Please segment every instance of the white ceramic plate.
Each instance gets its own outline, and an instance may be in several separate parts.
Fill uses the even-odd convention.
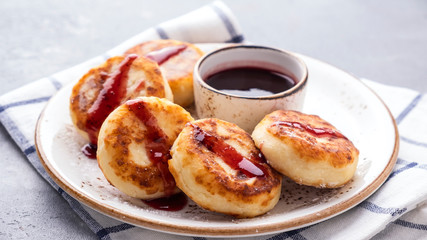
[[[397,128],[393,118],[381,99],[359,80],[343,71],[317,60],[305,56],[301,56],[308,66],[309,72],[308,90],[303,112],[318,115],[332,123],[348,137],[360,151],[358,168],[354,178],[350,183],[339,189],[329,190],[300,186],[285,178],[281,199],[274,209],[262,216],[250,219],[238,219],[204,210],[191,201],[183,210],[176,212],[169,212],[152,209],[139,200],[127,196],[116,189],[109,184],[98,167],[96,160],[87,159],[79,150],[86,143],[78,134],[71,122],[69,115],[69,101],[72,85],[68,85],[59,91],[49,102],[40,117],[36,131],[36,145],[41,161],[52,178],[69,194],[84,204],[111,217],[145,228],[177,234],[199,236],[244,236],[261,235],[290,230],[313,224],[335,216],[355,206],[376,191],[389,175],[396,161],[399,145]],[[213,46],[201,46],[206,49]]]

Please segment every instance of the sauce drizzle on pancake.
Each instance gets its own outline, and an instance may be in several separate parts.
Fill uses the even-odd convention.
[[[187,48],[187,45],[182,44],[180,45],[172,46],[163,48],[159,50],[151,52],[144,56],[158,63],[158,65],[161,65],[162,64],[172,57],[178,54]]]
[[[315,128],[305,124],[297,122],[281,121],[277,121],[279,122],[275,122],[270,126],[282,126],[286,127],[295,128],[305,131],[306,131],[315,136],[320,137],[331,137],[342,138],[348,140],[344,135],[339,132],[329,128]]]
[[[89,135],[90,143],[96,146],[97,142],[97,134],[102,124],[107,117],[114,109],[120,105],[123,98],[126,94],[126,90],[128,77],[128,73],[133,62],[137,58],[137,54],[132,54],[127,56],[120,64],[117,70],[111,74],[109,74],[107,80],[103,83],[103,87],[93,105],[89,108],[88,113],[86,125],[86,130]]]
[[[129,110],[129,111],[133,112],[137,118],[143,122],[146,127],[145,140],[145,148],[150,160],[159,170],[161,174],[163,180],[164,186],[164,191],[167,196],[172,194],[176,186],[175,181],[173,177],[168,168],[168,161],[171,157],[169,152],[171,145],[167,144],[168,137],[158,125],[157,120],[151,113],[147,108],[146,103],[138,99],[125,102]]]
[[[249,159],[243,156],[234,148],[218,137],[211,134],[203,130],[198,126],[192,124],[194,131],[194,138],[205,146],[208,150],[213,152],[221,157],[227,165],[228,165],[232,168],[241,172],[249,178],[254,177],[260,177],[265,176],[267,172],[264,166],[258,163],[265,162],[265,159],[261,153],[256,155],[252,155]]]

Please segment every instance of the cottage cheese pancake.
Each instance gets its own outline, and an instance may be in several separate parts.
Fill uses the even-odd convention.
[[[98,163],[102,171],[109,182],[127,195],[138,198],[145,199],[153,199],[170,195],[179,192],[174,180],[168,169],[168,161],[170,157],[169,150],[178,135],[184,127],[187,122],[194,121],[189,113],[181,107],[165,99],[154,97],[141,97],[136,99],[127,101],[111,113],[102,125],[98,140],[98,146],[97,155]]]
[[[193,69],[195,64],[202,55],[203,53],[199,48],[192,44],[175,40],[154,40],[139,44],[127,50],[125,54],[136,54],[140,56],[145,56],[152,59],[158,63],[162,72],[168,81],[173,93],[175,103],[185,107],[191,104],[194,98],[193,93]]]
[[[83,76],[73,88],[70,100],[70,112],[72,121],[82,135],[89,140],[92,144],[96,145],[99,130],[104,120],[114,109],[127,100],[135,98],[139,96],[154,96],[162,98],[166,98],[173,101],[173,95],[167,82],[163,77],[158,65],[154,62],[146,58],[135,55],[130,55],[125,57],[121,56],[113,57],[109,59],[99,66],[91,69]]]
[[[256,145],[265,156],[269,164],[278,171],[292,179],[298,183],[321,188],[334,188],[342,186],[352,178],[355,172],[357,165],[359,152],[352,142],[329,123],[315,115],[309,115],[294,111],[279,110],[267,115],[255,128],[252,135]]]
[[[234,124],[217,119],[210,118],[188,123],[176,140],[171,150],[172,158],[169,162],[169,168],[176,181],[177,186],[201,207],[213,211],[231,215],[242,218],[261,215],[273,208],[279,199],[281,188],[281,176],[266,163],[263,156],[255,146],[249,134],[244,131]]]

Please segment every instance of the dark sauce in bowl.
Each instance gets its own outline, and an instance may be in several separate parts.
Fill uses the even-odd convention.
[[[291,77],[281,73],[261,68],[245,67],[238,68],[233,68],[218,72],[209,76],[205,79],[205,82],[212,87],[225,93],[242,96],[251,97],[267,96],[283,92],[293,87],[296,83]]]

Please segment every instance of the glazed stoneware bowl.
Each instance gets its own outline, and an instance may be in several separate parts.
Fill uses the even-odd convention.
[[[195,66],[193,75],[194,83],[194,92],[196,112],[199,118],[217,118],[234,123],[249,133],[250,133],[262,118],[267,114],[279,109],[292,110],[301,110],[303,106],[308,76],[308,71],[304,62],[298,57],[292,53],[278,49],[269,47],[252,45],[236,45],[218,49],[207,54],[199,60]],[[269,95],[257,96],[245,96],[226,92],[215,88],[206,83],[206,79],[210,76],[223,71],[237,68],[260,69],[282,74],[291,78],[294,82],[294,86],[285,91]]]

